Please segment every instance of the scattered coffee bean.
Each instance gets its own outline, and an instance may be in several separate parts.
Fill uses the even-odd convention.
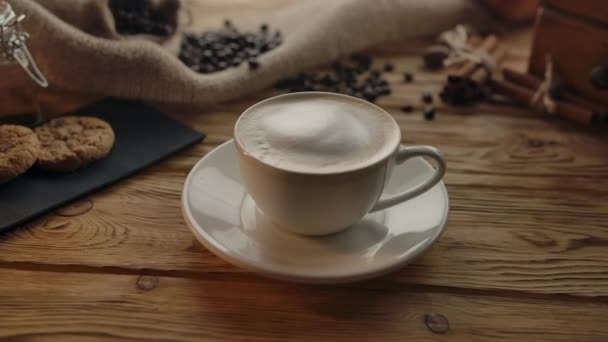
[[[384,63],[383,70],[386,72],[393,72],[394,70],[394,65],[390,63],[386,63],[385,65]]]
[[[414,78],[413,74],[409,72],[406,72],[403,74],[404,78],[403,79],[405,83],[410,83],[412,82]]]
[[[119,0],[109,0],[109,7],[114,17],[115,27],[118,33],[126,35],[147,34],[159,36],[168,36],[174,33],[176,28],[174,23],[169,22],[171,16],[170,12],[177,11],[180,5],[178,0],[167,2],[161,7],[151,0],[133,0],[129,1]]]
[[[448,77],[447,82],[441,92],[439,97],[445,102],[454,106],[468,106],[486,98],[486,92],[484,88],[477,83],[467,78]]]
[[[428,121],[432,121],[434,120],[436,115],[436,111],[434,107],[430,106],[424,110],[423,116],[424,114],[424,119]]]
[[[260,67],[260,63],[256,60],[254,59],[250,59],[248,62],[249,69],[251,70],[255,70],[259,68]]]
[[[425,93],[422,95],[422,99],[423,103],[428,104],[432,104],[433,102],[433,95],[429,93]]]
[[[261,65],[257,58],[282,44],[281,32],[277,31],[272,36],[267,34],[269,28],[267,24],[261,24],[259,32],[242,32],[237,29],[230,20],[225,20],[223,28],[204,32],[200,34],[186,34],[181,47],[179,58],[194,71],[204,73],[210,73],[224,70],[231,67],[236,67],[246,62],[250,70],[258,69]]]
[[[430,46],[424,53],[423,56],[424,64],[427,69],[434,70],[441,69],[444,67],[444,63],[445,59],[449,56],[450,50],[447,46],[441,45]]]
[[[379,97],[389,95],[392,91],[388,82],[382,76],[381,71],[376,69],[370,70],[372,63],[372,59],[369,55],[363,54],[353,54],[348,61],[332,63],[330,71],[324,72],[301,73],[295,77],[283,80],[279,82],[274,86],[278,89],[285,89],[291,92],[310,91],[320,91],[340,93],[365,99],[371,102],[375,102]]]
[[[368,55],[360,53],[356,53],[351,56],[351,60],[352,60],[357,63],[357,69],[356,69],[358,73],[362,73],[368,70],[371,66],[372,62],[372,58]]]
[[[411,105],[407,105],[400,107],[400,110],[405,113],[409,113],[413,112],[415,108]]]

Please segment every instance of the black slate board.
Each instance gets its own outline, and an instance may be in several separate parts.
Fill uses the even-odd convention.
[[[32,170],[10,182],[0,185],[0,232],[7,230],[63,205],[77,198],[120,180],[191,145],[202,140],[205,136],[171,119],[157,110],[136,102],[120,100],[105,100],[78,110],[75,114],[94,116],[104,119],[112,125],[116,137],[115,144],[109,156],[73,173],[65,174],[55,174]]]

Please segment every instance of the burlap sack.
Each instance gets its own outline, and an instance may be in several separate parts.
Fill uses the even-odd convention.
[[[259,57],[262,67],[252,72],[244,65],[213,74],[200,75],[190,70],[176,58],[180,34],[163,41],[155,41],[147,37],[133,37],[125,39],[116,33],[112,16],[105,0],[9,0],[16,12],[29,16],[24,25],[31,36],[29,45],[41,68],[53,86],[82,93],[138,99],[146,101],[201,105],[236,98],[269,86],[279,80],[382,42],[432,35],[462,22],[473,23],[486,21],[485,14],[469,0],[317,0],[299,1],[261,20],[282,31],[284,42],[280,47]]]

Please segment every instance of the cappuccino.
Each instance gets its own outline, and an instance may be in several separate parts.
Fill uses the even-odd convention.
[[[400,132],[393,118],[381,109],[370,103],[351,97],[327,93],[316,93],[312,92],[280,96],[260,103],[247,110],[238,121],[235,130],[235,138],[251,156],[269,165],[289,171],[308,173],[334,173],[356,169],[381,160],[394,152],[400,142]]]

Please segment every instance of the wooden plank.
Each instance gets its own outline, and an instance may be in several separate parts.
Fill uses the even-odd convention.
[[[490,192],[466,186],[450,186],[452,211],[447,229],[437,244],[425,255],[403,270],[384,279],[388,282],[412,283],[483,289],[503,289],[544,293],[562,293],[608,296],[608,265],[605,261],[604,250],[608,242],[608,212],[604,201],[591,201],[585,193],[564,193],[553,191],[536,191],[533,196],[521,190],[494,190]],[[79,265],[90,267],[93,273],[115,268],[136,272],[146,269],[193,278],[206,277],[206,273],[227,272],[242,272],[209,253],[194,238],[183,222],[179,205],[179,189],[184,179],[164,177],[164,173],[151,171],[90,198],[94,204],[91,210],[80,216],[72,217],[50,215],[24,228],[5,236],[0,247],[0,267],[27,268],[35,264],[68,266]]]
[[[608,333],[608,303],[601,301],[573,301],[566,297],[531,298],[517,299],[493,295],[452,294],[436,291],[422,292],[415,288],[402,291],[377,291],[338,287],[295,285],[271,281],[255,281],[193,280],[165,277],[126,275],[106,275],[0,270],[0,340],[15,341],[210,341],[433,341],[604,341]]]
[[[608,167],[607,142],[599,134],[556,120],[546,119],[528,110],[487,104],[465,109],[453,109],[438,103],[439,115],[435,122],[425,122],[420,114],[402,114],[397,108],[404,104],[419,104],[422,92],[438,92],[445,75],[420,71],[419,51],[425,45],[400,42],[374,49],[378,65],[389,60],[395,63],[398,71],[416,71],[416,82],[403,85],[399,72],[387,76],[394,85],[394,94],[379,101],[379,105],[392,113],[403,128],[405,143],[434,144],[447,153],[449,170],[445,180],[451,195],[452,212],[446,233],[428,253],[403,270],[378,281],[359,285],[367,287],[403,286],[404,283],[466,288],[602,296],[608,294],[607,265],[602,253],[607,243],[608,184],[604,181]],[[87,199],[93,202],[93,208],[80,216],[70,217],[51,214],[0,238],[0,268],[27,269],[80,270],[84,272],[137,273],[160,274],[193,278],[207,278],[219,273],[242,273],[202,248],[183,223],[179,206],[181,188],[188,172],[197,160],[217,145],[231,138],[233,125],[241,112],[252,104],[277,92],[269,90],[238,101],[206,107],[202,109],[164,107],[181,121],[208,133],[207,141]],[[504,38],[504,42],[509,48],[509,65],[523,70],[530,40],[530,32],[517,32]],[[244,4],[220,1],[200,3],[209,7],[209,20],[216,20]],[[195,25],[215,24],[204,18],[196,18]],[[269,10],[261,4],[250,13]]]
[[[444,77],[439,74],[419,72],[415,84],[402,84],[398,74],[389,76],[396,89],[395,94],[381,100],[379,104],[391,112],[403,128],[405,143],[433,144],[445,151],[449,161],[449,170],[445,180],[451,195],[452,211],[447,231],[433,249],[404,270],[387,277],[376,286],[407,283],[480,289],[504,289],[518,291],[604,296],[608,293],[607,264],[601,254],[607,240],[608,185],[603,181],[608,167],[608,157],[605,153],[606,142],[600,136],[567,123],[545,119],[523,109],[485,105],[467,109],[452,109],[439,104],[439,116],[436,122],[425,122],[420,114],[403,114],[396,109],[404,103],[418,103],[421,93],[438,90]],[[241,100],[202,109],[167,108],[180,121],[205,131],[209,136],[206,141],[117,185],[89,198],[94,204],[90,211],[80,216],[68,218],[55,215],[49,215],[5,237],[0,245],[0,267],[41,269],[59,267],[66,269],[78,267],[87,272],[156,272],[193,278],[206,278],[208,273],[242,272],[207,252],[194,238],[184,225],[179,208],[180,193],[186,175],[197,160],[217,145],[231,138],[233,126],[240,112],[256,102],[278,92],[269,90]],[[391,47],[386,47],[377,63],[393,59],[401,72],[416,64],[416,58],[394,56]],[[519,47],[526,39],[515,38]]]

